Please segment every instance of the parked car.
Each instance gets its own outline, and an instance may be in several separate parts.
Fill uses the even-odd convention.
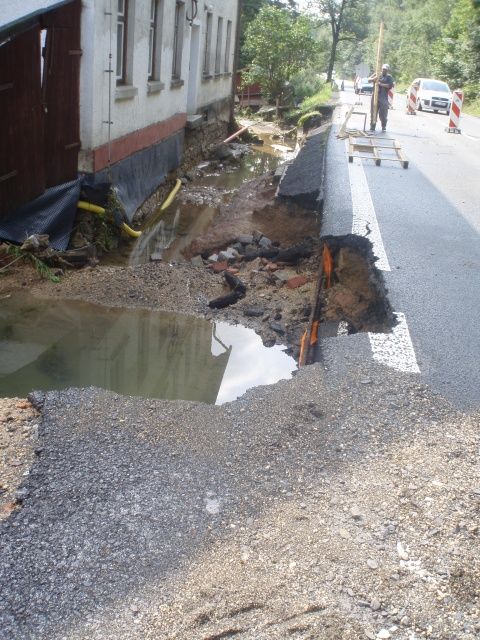
[[[425,109],[432,110],[436,113],[439,111],[443,111],[448,114],[451,105],[452,97],[452,93],[447,83],[440,80],[433,79],[417,78],[411,83],[417,85],[417,108],[420,112]]]
[[[369,82],[367,77],[362,78],[357,78],[354,88],[356,94],[373,94],[373,83]]]

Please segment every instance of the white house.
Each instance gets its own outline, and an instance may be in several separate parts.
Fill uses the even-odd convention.
[[[164,180],[166,175],[181,164],[184,152],[186,131],[200,127],[207,131],[213,123],[227,123],[230,117],[235,47],[240,0],[58,0],[0,0],[0,208],[0,237],[14,241],[25,232],[44,232],[40,212],[43,206],[36,198],[48,196],[47,220],[58,207],[63,222],[73,217],[81,182],[113,182],[130,218]],[[68,200],[69,216],[55,200],[57,191]],[[22,229],[21,220],[29,217],[28,228]],[[34,205],[25,213],[24,207],[33,201]],[[15,231],[11,232],[10,219],[14,220]],[[67,198],[67,184],[72,194]],[[62,229],[63,239],[68,231]]]
[[[179,165],[182,159],[185,128],[200,126],[214,120],[228,121],[230,117],[236,27],[238,16],[238,0],[184,0],[83,0],[81,33],[83,53],[80,74],[80,170],[95,174],[101,179],[110,174],[129,213],[162,181],[166,173]]]

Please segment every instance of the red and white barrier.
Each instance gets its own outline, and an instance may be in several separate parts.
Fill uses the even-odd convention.
[[[413,84],[409,87],[407,99],[406,113],[409,115],[416,115],[417,99],[417,93],[418,85]]]
[[[394,95],[393,88],[392,88],[388,90],[388,103],[389,109],[393,109],[393,101]]]
[[[461,133],[461,129],[459,127],[460,116],[463,103],[464,95],[462,90],[455,90],[452,94],[452,102],[449,115],[449,123],[446,131],[450,133]]]

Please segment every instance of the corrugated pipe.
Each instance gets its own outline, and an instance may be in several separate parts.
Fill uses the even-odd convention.
[[[97,214],[104,214],[106,210],[103,207],[96,205],[83,201],[77,201],[77,208],[91,212]],[[120,223],[120,228],[127,233],[130,237],[137,238],[143,233],[140,231],[136,231],[130,227],[124,222]]]
[[[77,201],[77,208],[97,214],[104,214],[106,210],[103,207],[83,201]],[[181,187],[181,180],[177,178],[174,187],[160,207],[161,211],[165,210],[172,202]],[[137,238],[142,235],[142,231],[136,231],[124,222],[121,222],[120,228],[133,238]]]

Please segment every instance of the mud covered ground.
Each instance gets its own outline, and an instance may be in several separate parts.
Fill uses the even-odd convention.
[[[17,289],[29,290],[32,296],[79,299],[105,305],[128,307],[140,306],[163,311],[170,311],[223,320],[233,324],[240,323],[257,331],[266,345],[286,344],[297,356],[301,337],[308,320],[314,296],[319,266],[319,243],[320,217],[314,212],[275,201],[276,186],[270,174],[244,184],[228,203],[222,205],[212,225],[204,235],[196,238],[184,252],[183,259],[174,263],[154,262],[145,265],[112,267],[99,265],[65,271],[57,284],[40,277],[32,266],[18,261],[11,268],[0,273],[0,296],[8,295]],[[282,249],[308,244],[310,256],[289,262],[281,262],[259,257],[249,261],[240,256],[225,263],[220,258],[216,264],[207,257],[228,247],[244,234],[256,234],[257,238],[266,237]],[[236,304],[223,309],[210,309],[209,302],[231,291],[223,275],[225,267],[237,275],[246,286],[246,294]],[[182,199],[197,198],[194,182],[189,190],[188,184],[182,191]],[[206,258],[197,266],[189,261],[200,253]],[[292,284],[287,281],[302,276]]]

